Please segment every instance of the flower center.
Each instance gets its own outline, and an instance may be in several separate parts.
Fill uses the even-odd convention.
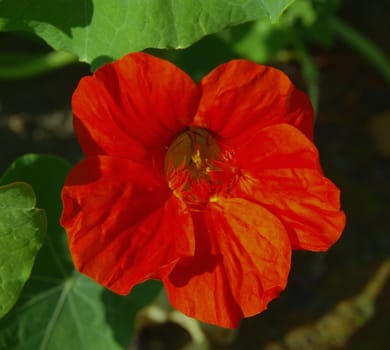
[[[204,128],[188,127],[176,137],[168,149],[165,159],[165,171],[168,181],[170,187],[176,196],[191,206],[206,205],[215,192],[215,184],[212,180],[212,173],[218,170],[214,162],[219,159],[220,149],[211,132]]]

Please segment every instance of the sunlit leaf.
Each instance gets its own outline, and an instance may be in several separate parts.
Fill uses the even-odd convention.
[[[195,1],[185,0],[174,1],[170,0],[63,0],[56,1],[36,0],[1,0],[0,5],[0,30],[6,31],[15,30],[31,30],[48,42],[55,49],[68,51],[78,55],[82,61],[92,63],[95,67],[106,61],[120,57],[128,52],[138,51],[148,48],[182,48],[190,45],[204,36],[244,22],[256,19],[274,22],[280,15],[294,0],[199,0]]]
[[[0,349],[35,350],[62,350],[75,349],[90,350],[125,349],[124,345],[130,342],[132,324],[137,310],[150,301],[160,288],[158,284],[143,285],[138,287],[133,295],[122,297],[111,294],[102,287],[74,270],[67,246],[66,234],[60,226],[61,202],[60,195],[65,177],[71,166],[67,162],[58,157],[38,155],[26,155],[15,161],[1,179],[0,184],[6,181],[28,181],[36,191],[38,205],[46,209],[48,217],[48,236],[43,247],[39,253],[30,278],[22,292],[18,303],[0,322]],[[118,328],[118,320],[123,321]],[[116,327],[114,333],[112,326]]]
[[[33,264],[37,253],[42,245],[46,228],[46,216],[44,210],[35,208],[35,195],[32,189],[27,183],[17,182],[8,185],[0,186],[0,317],[3,317],[12,307],[16,302],[23,287],[30,275]]]

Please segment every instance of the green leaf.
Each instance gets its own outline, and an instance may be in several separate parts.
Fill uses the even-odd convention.
[[[105,318],[105,309],[101,301],[101,295],[103,288],[81,274],[75,272],[64,279],[47,281],[45,289],[38,288],[38,283],[35,283],[35,292],[30,288],[31,294],[25,296],[15,309],[15,312],[9,314],[0,325],[0,349],[33,350],[37,349],[44,350],[60,350],[77,349],[94,350],[121,349],[113,339],[111,329],[107,326]]]
[[[34,32],[42,38],[55,49],[72,52],[79,56],[80,60],[91,63],[95,67],[107,61],[118,58],[129,52],[140,51],[146,48],[182,48],[187,47],[204,36],[238,24],[257,19],[274,22],[280,15],[295,0],[199,0],[195,1],[185,0],[62,0],[55,1],[37,0],[1,0],[0,5],[0,31],[21,30],[29,30]]]
[[[29,277],[33,266],[36,255],[42,245],[47,225],[45,212],[41,209],[35,209],[35,195],[30,185],[24,183],[18,182],[3,186],[0,186],[0,317],[3,317],[12,307],[16,302],[25,283]]]
[[[159,290],[160,285],[153,282],[136,287],[131,295],[122,297],[113,294],[81,274],[75,271],[69,253],[65,233],[58,223],[62,209],[60,195],[66,175],[70,168],[69,164],[60,158],[40,155],[26,155],[15,161],[0,180],[0,184],[6,181],[29,181],[36,191],[38,203],[48,212],[48,236],[44,245],[39,253],[30,278],[22,292],[18,303],[0,322],[0,349],[35,350],[66,350],[71,349],[94,350],[117,350],[126,348],[129,343],[136,311],[150,301]]]
[[[33,154],[28,154],[19,158],[9,167],[0,180],[0,185],[16,181],[22,181],[31,184],[37,196],[37,206],[45,209],[47,215],[48,225],[48,234],[44,245],[37,258],[36,264],[36,269],[45,271],[45,273],[55,277],[59,275],[66,276],[70,274],[73,270],[73,264],[68,251],[67,238],[59,222],[62,209],[61,195],[60,195],[66,175],[71,168],[70,164],[61,158],[53,156]],[[48,265],[47,261],[54,261]]]

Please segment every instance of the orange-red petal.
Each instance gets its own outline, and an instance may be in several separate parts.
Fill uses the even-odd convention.
[[[77,269],[103,285],[120,294],[126,294],[136,284],[150,278],[160,278],[171,271],[178,259],[193,254],[194,248],[192,220],[182,203],[172,196],[162,176],[147,167],[128,160],[103,156],[89,157],[74,167],[68,176],[62,194],[64,205],[61,223],[67,231],[71,253]]]
[[[244,197],[263,205],[284,221],[289,229],[291,242],[294,249],[304,249],[316,251],[327,250],[340,236],[345,225],[345,216],[340,207],[340,196],[339,189],[328,179],[323,174],[319,165],[318,154],[314,145],[294,127],[287,125],[275,125],[261,130],[239,149],[236,154],[237,164],[241,171],[238,185],[231,194]]]
[[[167,146],[174,136],[183,128],[192,122],[197,108],[199,97],[199,89],[189,76],[169,62],[143,53],[133,53],[125,56],[121,59],[101,67],[93,75],[82,79],[74,93],[72,103],[75,130],[82,148],[86,156],[100,154],[129,158],[135,160],[149,158],[162,147]]]
[[[293,168],[309,168],[321,171],[318,151],[314,144],[302,133],[296,128],[288,124],[276,124],[252,132],[252,135],[245,140],[241,145],[233,149],[235,161],[235,166],[241,169],[251,169],[252,172],[260,172],[264,169]]]
[[[291,248],[288,236],[284,226],[274,215],[261,206],[239,198],[230,199],[216,198],[205,213],[203,222],[198,216],[194,218],[196,237],[196,250],[194,258],[184,258],[176,266],[169,277],[164,282],[171,301],[174,306],[188,315],[209,323],[225,327],[236,327],[240,319],[257,314],[264,310],[269,302],[273,299],[285,288],[290,267]]]
[[[297,89],[283,72],[274,68],[256,64],[246,60],[233,60],[216,68],[200,81],[202,95],[194,125],[207,128],[226,140],[230,145],[239,145],[249,137],[253,132],[269,125],[281,123],[288,123],[298,128],[308,137],[312,140],[314,120],[312,107],[307,95]]]

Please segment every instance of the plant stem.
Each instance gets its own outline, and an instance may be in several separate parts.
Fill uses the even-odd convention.
[[[356,50],[370,62],[383,76],[386,81],[390,84],[390,61],[386,56],[372,41],[367,38],[350,26],[341,20],[334,17],[329,19],[329,24],[336,34],[342,39]]]
[[[58,51],[54,51],[49,53],[37,56],[35,55],[26,59],[20,60],[22,54],[13,54],[3,55],[11,61],[12,57],[15,57],[15,62],[19,61],[18,63],[0,64],[0,80],[17,80],[35,77],[76,62],[77,62],[77,56],[66,52]]]
[[[308,91],[309,96],[316,116],[317,114],[320,96],[319,83],[319,74],[318,69],[304,45],[299,39],[295,38],[293,41],[298,57],[301,64],[303,77],[307,85]]]

